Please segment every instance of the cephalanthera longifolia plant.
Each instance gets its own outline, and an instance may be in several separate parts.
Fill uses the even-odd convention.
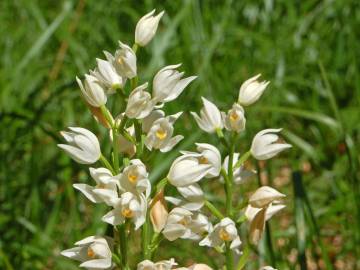
[[[75,243],[76,247],[62,251],[62,255],[80,261],[80,266],[89,269],[212,269],[204,264],[197,264],[187,267],[179,267],[173,258],[165,258],[157,263],[152,261],[161,241],[165,239],[172,242],[180,238],[215,249],[224,260],[227,270],[241,269],[246,262],[246,254],[241,252],[249,245],[242,242],[238,232],[241,225],[248,221],[249,226],[247,239],[256,245],[263,234],[266,221],[285,206],[279,203],[285,195],[268,186],[262,186],[251,195],[246,206],[234,205],[233,191],[236,185],[242,184],[257,172],[244,168],[244,162],[251,156],[258,160],[270,159],[291,145],[277,142],[279,129],[265,129],[256,134],[249,150],[241,155],[234,149],[238,134],[244,131],[246,122],[244,106],[248,106],[257,101],[270,83],[258,81],[260,74],[242,83],[238,99],[227,112],[220,112],[216,105],[202,97],[203,107],[199,114],[192,112],[199,128],[205,132],[214,134],[226,148],[225,159],[215,146],[205,143],[196,143],[196,152],[182,151],[180,156],[173,162],[166,177],[154,183],[149,182],[149,167],[144,161],[144,156],[149,157],[150,152],[169,152],[184,136],[174,134],[174,125],[182,113],[167,115],[160,109],[168,102],[174,101],[197,76],[184,77],[184,72],[179,72],[180,64],[167,66],[158,71],[153,80],[151,94],[148,90],[148,82],[141,82],[141,77],[137,72],[137,50],[147,45],[154,36],[163,12],[156,15],[154,10],[139,20],[135,30],[135,41],[132,47],[119,41],[119,47],[114,54],[105,51],[105,60],[97,59],[97,67],[82,79],[77,78],[84,100],[97,121],[105,128],[109,130],[109,139],[112,143],[112,152],[109,157],[105,157],[97,137],[90,131],[80,127],[72,127],[61,133],[68,144],[58,144],[75,161],[82,164],[94,164],[100,161],[103,167],[89,167],[90,174],[95,182],[89,184],[73,184],[74,188],[78,190],[92,202],[106,204],[110,210],[102,217],[103,221],[113,226],[113,236],[90,236]],[[226,212],[221,211],[205,197],[200,184],[206,178],[217,179],[225,191]],[[129,249],[135,245],[129,236],[141,229],[141,259],[132,266],[129,262]],[[124,105],[115,117],[106,107],[107,99],[115,95],[120,96]],[[176,198],[165,196],[166,187],[170,185],[174,186],[180,195]],[[169,211],[165,202],[172,206]],[[262,269],[274,269],[267,266]],[[217,269],[224,268],[220,264]]]

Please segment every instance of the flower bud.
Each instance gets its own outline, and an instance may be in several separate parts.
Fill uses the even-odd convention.
[[[155,232],[159,233],[160,232],[161,232],[165,225],[167,220],[168,214],[166,203],[164,197],[164,193],[162,189],[154,198],[152,202],[152,206],[150,212],[150,219],[152,223]]]
[[[151,41],[155,34],[157,30],[159,22],[164,13],[164,11],[160,12],[158,15],[154,16],[152,15],[155,13],[155,9],[149,13],[143,16],[138,22],[136,26],[135,33],[135,43],[143,47],[145,46]]]
[[[204,106],[201,110],[200,112],[200,116],[199,117],[196,113],[192,112],[191,113],[199,126],[203,131],[210,133],[214,133],[218,129],[222,129],[223,127],[223,123],[221,114],[218,108],[212,103],[206,99],[202,97],[202,99]]]
[[[259,188],[250,196],[249,200],[249,204],[253,207],[261,208],[266,207],[271,203],[275,201],[283,198],[287,196],[283,194],[272,188],[268,186],[263,186]]]
[[[238,103],[244,106],[247,106],[252,104],[256,102],[261,96],[270,82],[265,81],[261,82],[256,81],[262,75],[260,74],[257,75],[247,80],[242,84],[240,88],[239,93]]]
[[[126,77],[130,79],[134,78],[137,74],[136,54],[134,52],[129,46],[119,41],[120,50],[119,48],[115,53],[114,60],[113,64],[116,70],[121,76]]]
[[[168,102],[173,100],[177,98],[182,92],[188,84],[198,77],[193,76],[182,79],[184,72],[180,72],[176,70],[181,64],[173,65],[167,66],[160,70],[155,76],[153,82],[153,93],[154,99],[158,102]]]
[[[62,131],[61,134],[68,143],[69,144],[58,144],[58,148],[59,147],[65,151],[69,156],[77,162],[81,164],[91,164],[96,162],[100,158],[101,152],[99,143],[97,137],[93,133],[86,129],[78,127],[68,127],[73,132],[68,132]]]
[[[153,109],[155,104],[153,100],[151,100],[151,94],[143,90],[147,89],[148,83],[146,83],[140,86],[139,86],[132,91],[129,97],[125,113],[127,117],[132,118],[140,119],[144,118],[150,114]]]
[[[91,75],[85,74],[85,76],[84,85],[78,77],[76,77],[77,82],[81,90],[82,94],[85,99],[87,103],[94,107],[100,107],[105,104],[106,104],[107,100],[107,97],[97,78]]]
[[[273,157],[279,153],[284,150],[293,147],[289,144],[275,143],[277,142],[279,138],[277,134],[274,134],[281,131],[281,129],[266,129],[257,133],[253,139],[250,151],[253,157],[257,159],[258,160],[264,160],[269,159]]]
[[[229,110],[227,114],[223,113],[222,114],[222,115],[224,122],[225,127],[227,130],[234,131],[239,133],[245,129],[246,119],[245,120],[244,110],[239,104],[235,103],[232,108],[233,109]]]

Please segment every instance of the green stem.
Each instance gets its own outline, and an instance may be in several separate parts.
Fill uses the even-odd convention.
[[[217,128],[216,131],[216,133],[218,137],[219,138],[221,143],[227,148],[229,148],[229,145],[225,138],[223,133],[221,129],[219,128]]]
[[[142,249],[143,259],[150,259],[151,255],[150,256],[149,241],[149,210],[148,208],[146,215],[146,220],[143,226],[142,227]]]
[[[152,197],[156,194],[167,185],[168,181],[167,177],[164,178],[157,183],[155,189],[154,189],[151,197]]]
[[[128,250],[127,245],[126,225],[127,224],[123,224],[118,227],[119,229],[119,234],[120,244],[122,259],[122,264],[125,269],[128,268],[127,253]]]
[[[106,168],[110,170],[114,175],[115,173],[115,171],[109,161],[105,158],[103,154],[100,155],[100,160]]]
[[[223,219],[224,217],[220,211],[210,202],[207,200],[205,200],[205,205],[213,215],[217,217],[219,219]]]
[[[226,244],[226,269],[229,270],[233,270],[234,268],[234,263],[232,250],[230,248],[230,244],[228,241]]]
[[[237,265],[236,270],[242,270],[243,268],[246,264],[250,253],[250,249],[249,245],[246,245],[243,251],[243,253],[239,260],[239,261]]]
[[[117,131],[114,127],[112,130],[113,136],[113,159],[115,174],[118,174],[119,172],[119,162],[118,145],[118,136]]]
[[[143,153],[143,146],[142,141],[143,143],[142,136],[142,128],[141,123],[137,120],[135,120],[134,123],[135,128],[136,146],[136,151],[137,157],[141,157]]]
[[[132,47],[133,52],[136,54],[137,50],[138,50],[139,46],[138,44],[134,43]]]
[[[111,127],[115,126],[114,125],[114,120],[112,116],[108,110],[105,105],[101,105],[103,106],[100,106],[101,111],[103,114],[105,118],[108,122]]]

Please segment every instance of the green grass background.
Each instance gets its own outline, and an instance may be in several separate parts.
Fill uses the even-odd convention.
[[[183,62],[182,70],[200,76],[176,101],[166,105],[166,112],[186,111],[177,124],[177,132],[186,135],[178,149],[191,149],[195,141],[217,143],[215,139],[199,131],[188,112],[200,110],[202,95],[214,102],[223,110],[228,110],[237,97],[239,87],[244,80],[258,73],[272,83],[259,102],[247,110],[247,132],[239,139],[238,151],[245,151],[258,130],[270,127],[283,127],[284,138],[294,145],[293,149],[263,166],[263,184],[270,183],[288,195],[286,211],[272,219],[267,235],[257,251],[252,252],[250,263],[246,269],[258,269],[259,263],[275,264],[280,269],[353,269],[359,268],[360,249],[359,145],[360,139],[360,4],[358,0],[294,1],[206,0],[162,1],[68,1],[4,0],[0,3],[0,135],[1,166],[0,173],[0,269],[77,269],[76,263],[60,256],[59,252],[85,236],[106,232],[106,225],[99,220],[106,210],[103,206],[94,206],[72,188],[72,183],[89,180],[87,168],[74,163],[55,146],[61,140],[58,131],[76,125],[91,129],[106,141],[105,131],[97,126],[80,98],[80,93],[74,79],[94,67],[96,57],[103,58],[102,50],[115,51],[118,39],[132,45],[134,28],[138,19],[153,8],[166,11],[154,40],[139,55],[140,81],[151,80],[157,70],[166,65]],[[194,244],[188,241],[178,241],[173,244],[166,243],[156,259],[163,259],[173,256],[184,265],[195,259],[211,264],[219,258],[205,248],[193,248]],[[151,179],[160,179],[177,153],[173,152],[160,155],[152,165]],[[206,188],[209,197],[219,199],[215,183]],[[257,184],[255,179],[246,189],[253,191]],[[116,102],[109,105],[116,111]],[[291,172],[299,172],[294,179]]]

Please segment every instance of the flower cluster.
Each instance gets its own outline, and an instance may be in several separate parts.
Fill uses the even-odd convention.
[[[131,47],[120,41],[118,49],[114,53],[104,52],[105,60],[96,58],[97,66],[81,79],[76,78],[83,98],[97,122],[107,129],[108,138],[112,145],[111,158],[107,158],[96,135],[87,129],[74,127],[60,133],[67,143],[57,145],[62,149],[77,163],[95,166],[88,169],[94,184],[77,183],[72,185],[93,203],[103,203],[109,208],[101,220],[114,227],[113,235],[101,236],[90,236],[75,243],[76,247],[65,250],[60,254],[81,262],[80,266],[89,269],[111,269],[117,267],[128,270],[133,262],[129,260],[129,236],[141,228],[142,246],[142,261],[134,263],[138,269],[182,269],[203,270],[212,268],[204,264],[196,264],[186,267],[178,267],[174,259],[163,260],[158,262],[152,260],[162,240],[174,241],[180,238],[195,241],[200,246],[210,247],[221,253],[226,253],[226,269],[234,269],[234,255],[241,256],[241,247],[244,243],[240,239],[239,228],[246,219],[249,223],[249,240],[256,245],[260,240],[267,220],[286,206],[278,202],[286,196],[269,186],[262,186],[255,191],[248,200],[248,205],[240,209],[234,206],[233,190],[235,185],[244,184],[257,172],[246,168],[245,161],[252,156],[257,160],[268,160],[292,145],[278,142],[280,129],[265,129],[256,134],[248,151],[241,155],[235,151],[238,135],[246,129],[245,107],[254,104],[265,91],[269,83],[258,81],[260,74],[244,82],[240,88],[238,100],[225,112],[220,111],[214,103],[202,97],[203,107],[199,114],[191,112],[200,129],[208,133],[215,133],[226,150],[224,157],[216,146],[206,143],[195,143],[196,151],[180,151],[181,155],[174,160],[165,177],[152,184],[149,179],[150,167],[148,162],[151,152],[169,152],[183,139],[183,135],[175,135],[174,124],[181,117],[182,111],[168,116],[162,109],[167,103],[175,100],[197,76],[186,77],[178,70],[182,64],[165,66],[155,74],[152,83],[146,82],[138,83],[141,79],[137,71],[137,50],[145,46],[153,39],[164,11],[156,14],[154,10],[141,18],[136,25],[134,43]],[[215,206],[206,195],[201,186],[206,179],[214,180],[224,187],[226,196],[223,206]],[[119,98],[119,111],[113,114],[106,106],[109,97]],[[177,191],[179,196],[166,196],[165,191],[171,187]],[[219,207],[223,207],[226,211],[221,211]],[[268,266],[261,269],[273,269]],[[92,165],[100,162],[101,166]]]

